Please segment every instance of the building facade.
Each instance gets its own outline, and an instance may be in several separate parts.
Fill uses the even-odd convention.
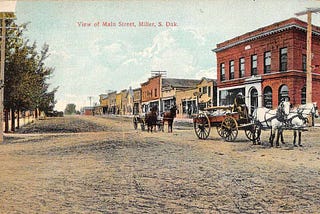
[[[176,104],[176,95],[178,91],[183,90],[191,89],[196,87],[199,82],[199,80],[191,79],[187,79],[167,78],[163,78],[162,81],[162,86],[161,91],[162,89],[161,104],[161,111],[169,111],[172,106]]]
[[[108,112],[109,103],[108,94],[101,94],[99,95],[100,109],[100,114],[107,114]]]
[[[141,83],[141,103],[142,111],[143,113],[148,112],[149,112],[150,108],[154,107],[155,106],[160,106],[161,88],[161,75],[159,75],[149,78],[147,82]]]
[[[108,105],[109,103],[108,110],[108,114],[116,114],[117,110],[116,105],[116,96],[117,92],[115,91],[108,93]]]
[[[212,106],[216,106],[217,104],[217,91],[216,82],[215,80],[203,77],[199,82],[197,85],[198,92],[199,92],[197,100],[199,110],[203,110],[205,108]]]
[[[237,93],[241,92],[245,95],[246,103],[250,108],[251,112],[256,106],[264,106],[268,108],[273,108],[277,107],[282,98],[289,96],[292,104],[296,105],[306,103],[306,37],[307,23],[295,18],[291,18],[256,30],[218,44],[214,50],[217,58],[217,81],[218,105],[231,105]],[[320,74],[319,70],[320,50],[320,28],[313,25],[312,50],[313,55],[312,64],[313,68],[312,75],[313,94],[312,101],[320,103],[320,91],[315,89],[320,88]]]
[[[141,88],[135,88],[137,89],[133,89],[133,114],[136,115],[140,114],[142,112],[141,105]]]

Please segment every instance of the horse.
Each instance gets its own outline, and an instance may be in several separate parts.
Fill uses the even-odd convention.
[[[273,142],[275,137],[276,131],[277,130],[278,132],[276,142],[276,146],[279,147],[279,137],[281,132],[281,128],[286,125],[287,118],[290,112],[290,102],[288,101],[281,101],[281,102],[277,108],[278,109],[269,109],[264,107],[260,107],[255,109],[252,115],[252,119],[255,124],[265,128],[271,128],[271,131],[269,139],[270,146],[273,147]],[[257,142],[258,140],[258,144],[261,144],[260,137],[258,137]],[[254,143],[255,145],[255,140]]]
[[[157,106],[155,106],[150,109],[150,112],[147,113],[145,117],[145,122],[147,126],[147,131],[150,132],[148,131],[152,132],[154,127],[156,131],[157,117],[158,119],[157,110]]]
[[[302,129],[308,126],[310,116],[315,116],[313,117],[318,118],[319,116],[318,110],[317,103],[308,103],[299,106],[291,111],[289,115],[288,116],[288,120],[287,122],[291,128],[293,128],[294,137],[293,140],[293,146],[297,147],[296,143],[297,133],[298,135],[298,146],[302,146],[301,141],[301,137]],[[283,142],[283,132],[281,129],[281,138]]]
[[[162,126],[162,131],[164,131],[164,125],[166,121],[168,125],[168,132],[172,132],[172,128],[174,119],[176,117],[176,113],[177,109],[176,105],[173,105],[170,109],[169,111],[163,113]]]

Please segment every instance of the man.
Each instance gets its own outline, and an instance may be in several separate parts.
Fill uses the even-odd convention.
[[[239,92],[236,96],[234,100],[233,111],[235,112],[239,112],[242,117],[243,117],[247,116],[245,114],[245,103],[244,94],[243,96],[242,92]]]

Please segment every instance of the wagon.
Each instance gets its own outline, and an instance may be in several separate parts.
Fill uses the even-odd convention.
[[[145,116],[144,114],[140,114],[138,115],[134,115],[133,120],[133,126],[136,131],[138,127],[138,124],[140,124],[141,130],[144,131],[145,131],[147,125],[146,123]],[[158,126],[158,130],[162,130],[163,129],[162,124],[163,117],[162,119],[162,117],[158,117],[156,123],[157,128]]]
[[[144,131],[145,129],[146,124],[145,121],[145,115],[134,115],[133,120],[133,124],[135,131],[138,127],[138,124],[140,124],[141,130]]]
[[[194,128],[195,133],[199,139],[207,139],[210,133],[212,127],[216,127],[217,132],[225,141],[232,142],[236,140],[239,130],[244,130],[247,137],[250,141],[255,141],[259,136],[261,131],[260,127],[255,124],[251,122],[251,118],[248,114],[246,109],[244,112],[232,112],[232,106],[215,106],[204,109],[206,110],[194,116],[193,120]]]

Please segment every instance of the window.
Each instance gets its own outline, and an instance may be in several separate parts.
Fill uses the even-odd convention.
[[[240,58],[239,61],[239,75],[240,79],[242,77],[244,77],[245,73],[245,58]]]
[[[225,80],[225,65],[226,64],[222,63],[220,65],[220,80],[223,81]]]
[[[157,89],[155,89],[155,97],[157,97]]]
[[[208,95],[210,98],[211,94],[211,86],[208,86]]]
[[[199,90],[200,94],[202,92],[202,88],[200,86]]]
[[[229,79],[234,79],[234,60],[231,60],[229,63]]]
[[[287,69],[287,48],[284,48],[280,49],[280,71],[286,71]]]
[[[304,54],[302,56],[302,71],[305,72],[306,72],[307,57],[305,54]]]
[[[206,86],[202,88],[203,94],[206,94],[207,92],[207,87]]]
[[[287,85],[282,85],[279,89],[278,103],[279,105],[281,101],[285,98],[289,97],[289,89]]]
[[[258,92],[256,88],[254,87],[253,87],[250,92],[250,112],[251,114],[254,110],[255,109],[258,107]]]
[[[251,75],[257,75],[257,55],[252,55],[251,58]]]
[[[223,90],[219,91],[219,106],[229,105],[233,105],[234,104],[234,100],[237,94],[240,92],[244,95],[245,95],[245,88],[235,88],[237,89]]]
[[[304,86],[301,90],[301,104],[306,104],[306,87]]]
[[[271,109],[272,109],[272,88],[270,86],[266,86],[268,87],[265,87],[264,92],[264,107]]]
[[[265,52],[264,55],[264,73],[270,73],[271,69],[271,52],[269,51],[267,52]]]

